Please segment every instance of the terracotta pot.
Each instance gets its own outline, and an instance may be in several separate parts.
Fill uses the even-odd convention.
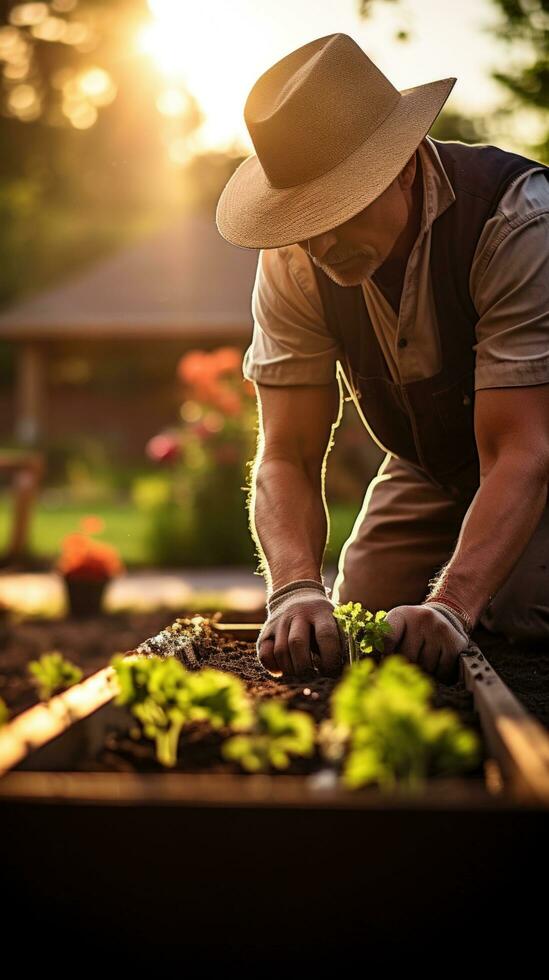
[[[99,580],[95,579],[86,579],[64,575],[63,577],[65,584],[69,611],[71,616],[81,618],[89,616],[98,615],[102,609],[103,596],[106,586],[110,580],[109,578]]]

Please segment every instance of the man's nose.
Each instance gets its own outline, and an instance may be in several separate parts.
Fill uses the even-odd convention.
[[[337,242],[337,237],[334,231],[330,230],[312,238],[299,242],[300,245],[312,256],[320,260],[324,258],[328,252]]]

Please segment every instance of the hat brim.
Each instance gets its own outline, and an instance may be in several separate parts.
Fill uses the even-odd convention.
[[[287,188],[276,188],[270,184],[256,154],[252,154],[241,163],[226,184],[218,201],[216,212],[217,227],[222,237],[231,243],[245,248],[276,248],[312,238],[345,222],[365,208],[387,188],[401,171],[428,132],[447,99],[457,79],[448,78],[401,90],[398,105],[369,138],[333,169],[311,181]]]

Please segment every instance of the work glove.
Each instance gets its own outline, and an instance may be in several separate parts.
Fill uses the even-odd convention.
[[[295,580],[272,593],[267,603],[267,617],[258,638],[256,647],[259,661],[270,674],[302,676],[315,670],[325,674],[337,675],[341,670],[347,642],[342,629],[333,615],[335,604],[328,596],[326,588],[320,583],[313,580]]]
[[[457,614],[441,602],[430,601],[420,605],[403,605],[395,607],[388,612],[386,618],[393,630],[385,636],[384,653],[397,652],[446,683],[454,682],[458,679],[459,655],[467,649],[470,639],[465,626]]]

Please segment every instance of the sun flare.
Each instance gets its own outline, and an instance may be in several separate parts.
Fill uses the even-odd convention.
[[[258,39],[261,35],[261,27],[251,3],[240,2],[238,17],[232,5],[220,0],[212,0],[206,5],[197,5],[186,0],[148,0],[152,19],[140,28],[136,41],[137,49],[149,56],[166,81],[166,94],[162,101],[168,112],[177,113],[179,89],[181,105],[185,104],[184,91],[188,90],[198,100],[206,119],[196,135],[201,146],[215,148],[234,146],[237,132],[241,133],[242,110],[247,94],[263,65]],[[249,152],[251,144],[239,135],[239,145]]]

